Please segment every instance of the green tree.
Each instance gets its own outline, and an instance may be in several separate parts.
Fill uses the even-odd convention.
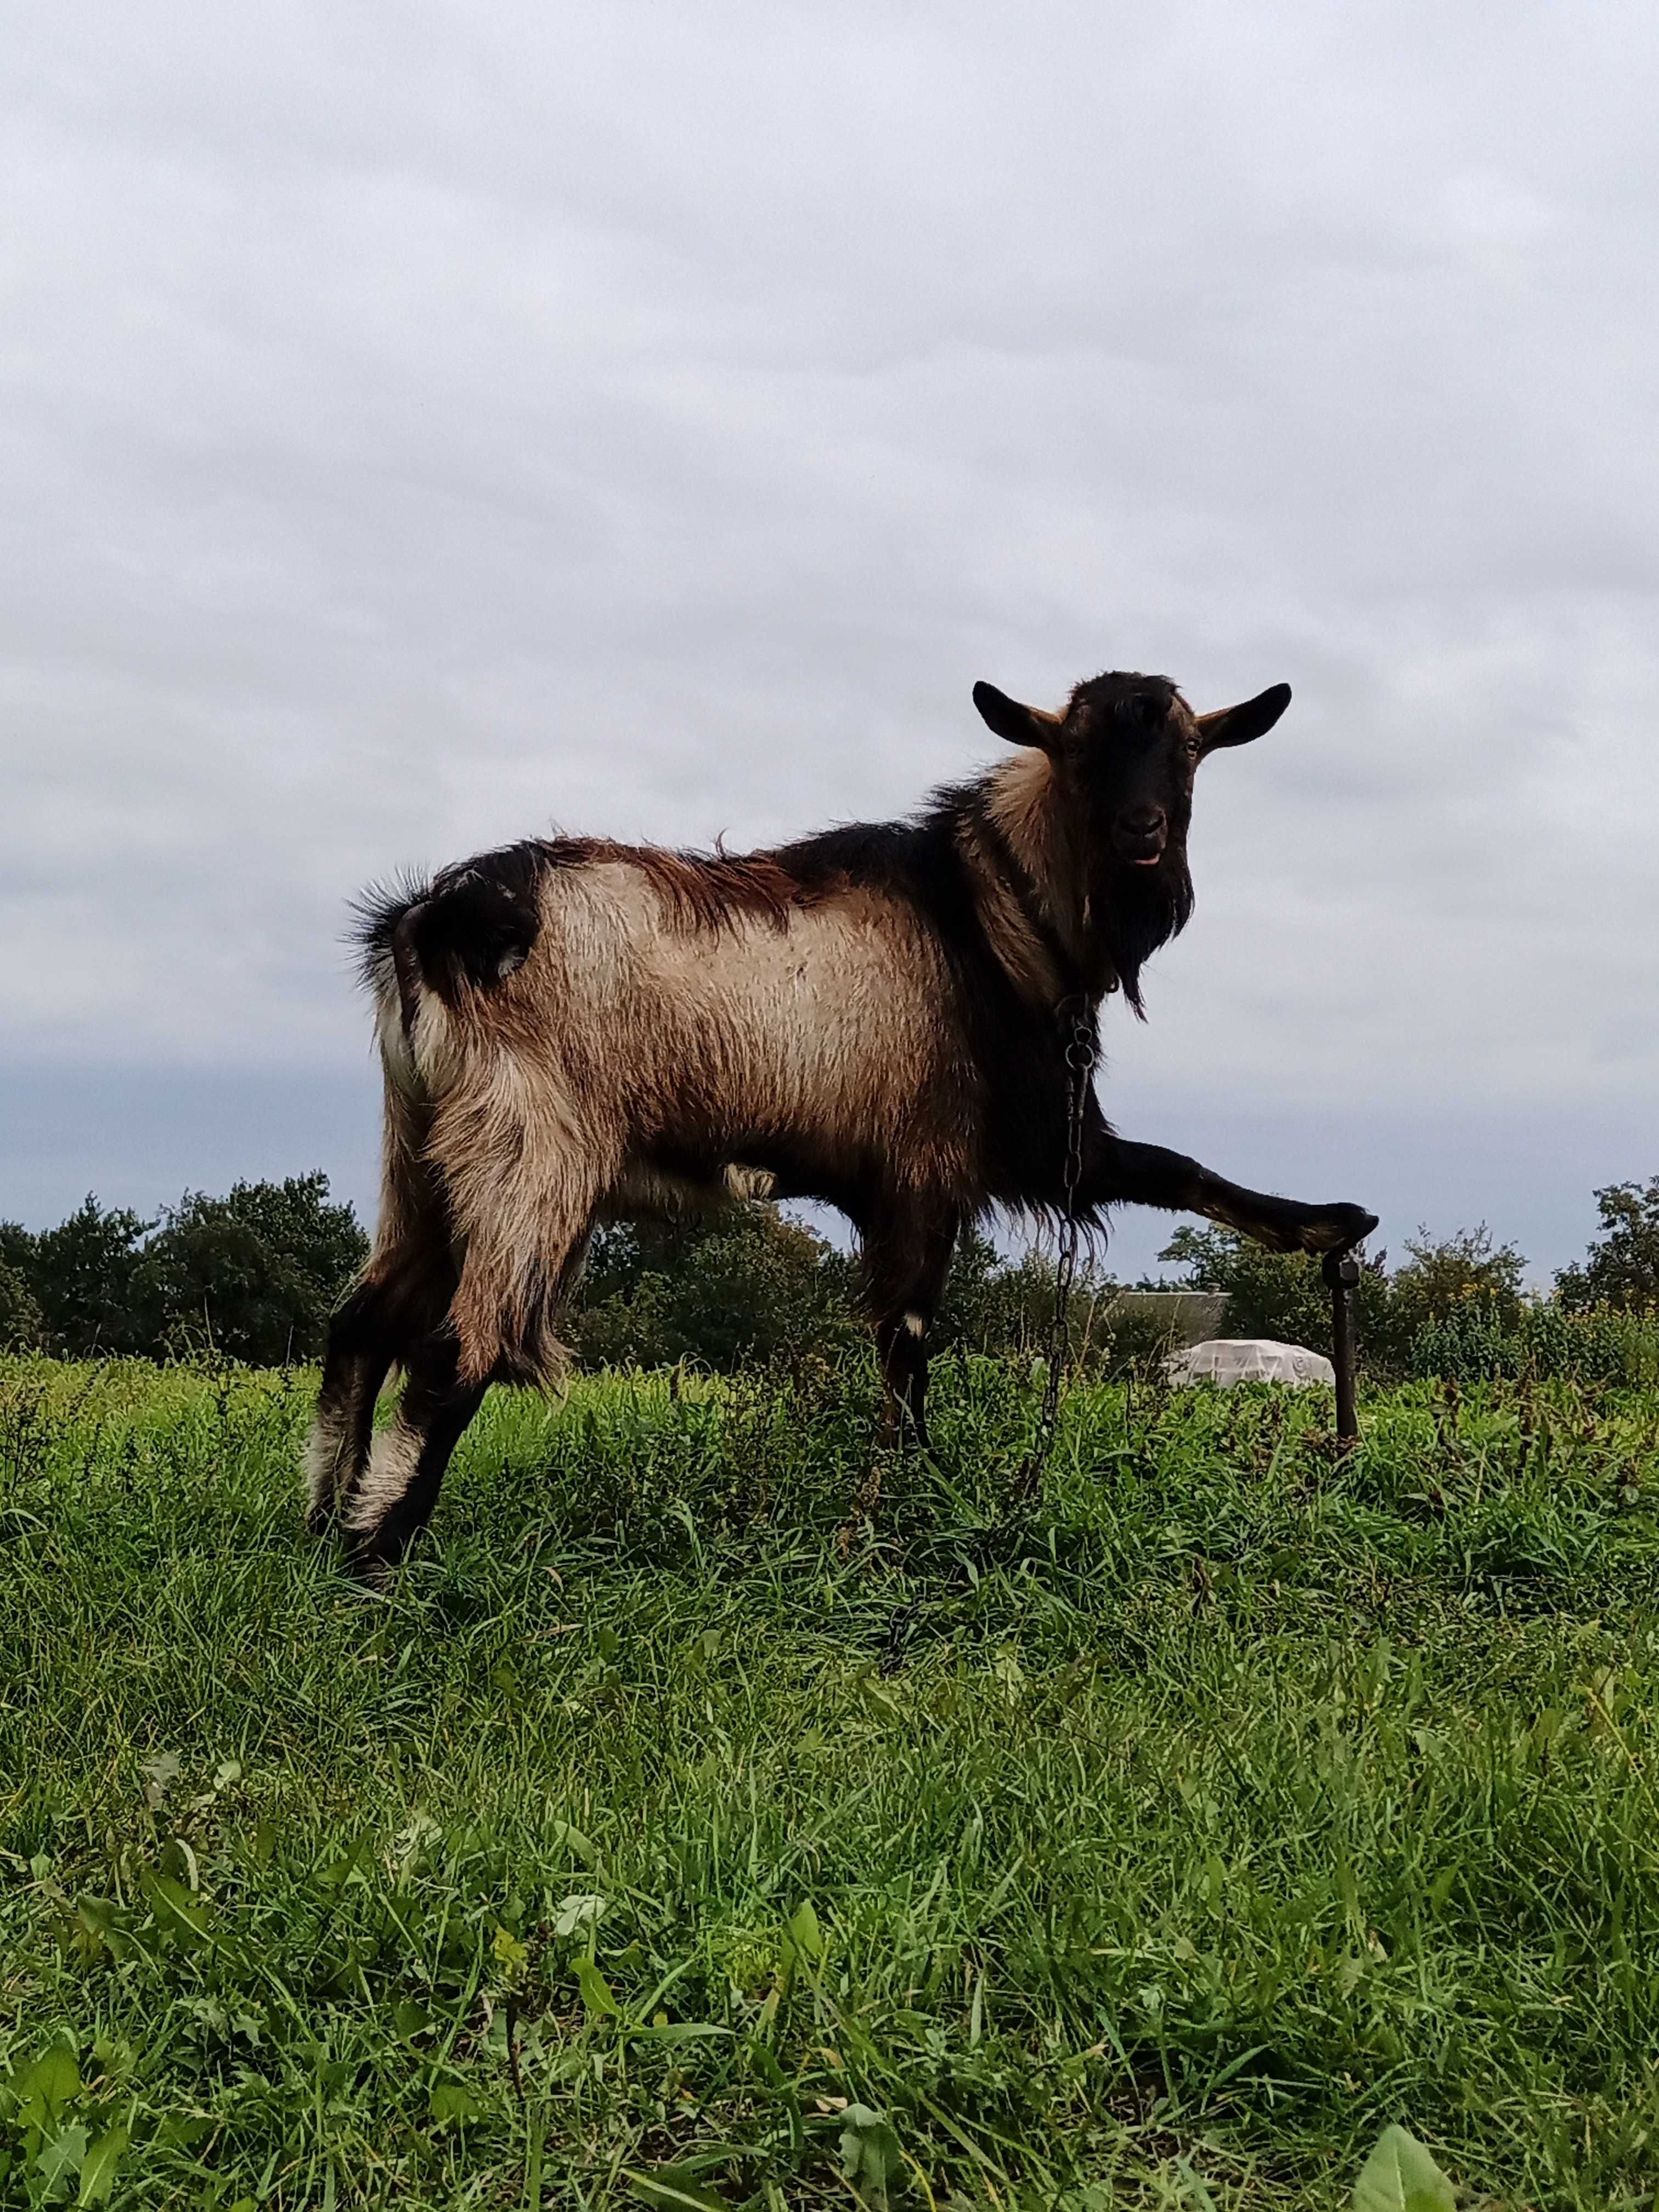
[[[1383,1252],[1364,1263],[1356,1298],[1358,1340],[1366,1366],[1373,1373],[1402,1375],[1422,1364],[1425,1331],[1431,1332],[1431,1352],[1449,1327],[1457,1342],[1478,1324],[1483,1342],[1512,1336],[1525,1310],[1522,1256],[1512,1244],[1496,1244],[1485,1224],[1434,1242],[1422,1227],[1407,1244],[1407,1261],[1390,1277]],[[1317,1261],[1307,1255],[1273,1254],[1230,1229],[1182,1227],[1159,1256],[1186,1267],[1189,1287],[1227,1295],[1229,1333],[1299,1343],[1328,1356],[1331,1351],[1331,1299]]]
[[[1226,1327],[1229,1334],[1274,1340],[1328,1352],[1330,1336],[1330,1295],[1321,1278],[1318,1262],[1302,1254],[1274,1254],[1229,1228],[1182,1226],[1176,1230],[1158,1257],[1185,1269],[1184,1288],[1224,1294],[1228,1301]]]
[[[21,1268],[0,1258],[0,1352],[27,1351],[36,1348],[41,1341],[43,1326],[40,1309]],[[1,1234],[12,1224],[0,1224]]]
[[[134,1305],[142,1241],[152,1225],[126,1208],[103,1209],[90,1194],[79,1209],[55,1228],[32,1234],[10,1223],[0,1230],[0,1260],[21,1275],[40,1314],[42,1346],[59,1356],[79,1358],[96,1352],[131,1353],[145,1349],[143,1323]]]
[[[316,1358],[323,1349],[329,1312],[367,1256],[368,1243],[349,1205],[331,1202],[327,1176],[319,1172],[281,1182],[238,1182],[225,1198],[191,1193],[164,1213],[161,1225],[141,1253],[136,1273],[134,1303],[148,1348],[161,1353],[208,1346],[248,1364],[274,1365]]]
[[[1297,1344],[1329,1357],[1332,1352],[1332,1300],[1317,1259],[1305,1254],[1275,1254],[1230,1228],[1183,1226],[1176,1230],[1158,1258],[1186,1267],[1185,1288],[1224,1294],[1228,1301],[1225,1327],[1230,1334]],[[1373,1370],[1393,1367],[1400,1358],[1391,1323],[1391,1286],[1386,1273],[1386,1253],[1364,1262],[1355,1297],[1357,1328],[1362,1352]]]
[[[1555,1277],[1556,1297],[1563,1306],[1572,1311],[1601,1305],[1629,1312],[1659,1309],[1659,1176],[1644,1184],[1629,1182],[1600,1188],[1595,1193],[1601,1233],[1591,1241],[1583,1261],[1559,1271]]]

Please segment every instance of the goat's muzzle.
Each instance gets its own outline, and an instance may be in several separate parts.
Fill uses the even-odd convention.
[[[1118,817],[1112,829],[1112,844],[1118,857],[1131,866],[1152,868],[1161,861],[1168,842],[1168,821],[1163,810],[1146,809]]]

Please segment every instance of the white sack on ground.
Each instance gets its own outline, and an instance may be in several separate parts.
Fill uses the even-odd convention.
[[[1166,1371],[1176,1382],[1190,1382],[1208,1378],[1224,1389],[1243,1382],[1271,1381],[1297,1388],[1334,1383],[1334,1371],[1330,1360],[1305,1348],[1270,1340],[1217,1340],[1212,1339],[1172,1354],[1166,1363]]]

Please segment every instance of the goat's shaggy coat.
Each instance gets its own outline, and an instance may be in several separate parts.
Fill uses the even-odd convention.
[[[358,1566],[373,1574],[393,1561],[430,1511],[447,1459],[491,1379],[550,1381],[563,1361],[556,1324],[596,1220],[744,1195],[815,1196],[842,1209],[859,1232],[890,1402],[923,1428],[927,1331],[962,1224],[993,1206],[1050,1211],[1063,1202],[1068,1022],[1118,989],[1139,1012],[1141,964],[1191,914],[1185,839],[1198,759],[1270,727],[1289,697],[1283,687],[1223,714],[1196,718],[1166,679],[1113,674],[1078,688],[1063,715],[1043,714],[976,686],[985,720],[1022,749],[1005,765],[942,793],[913,822],[843,828],[755,856],[696,855],[573,837],[530,841],[471,860],[365,913],[362,933],[386,1081],[382,1210],[372,1261],[336,1320],[310,1455],[313,1517],[343,1516]],[[1090,1218],[1121,1200],[1192,1209],[1285,1249],[1339,1249],[1374,1225],[1356,1206],[1307,1206],[1241,1190],[1178,1155],[1116,1139],[1090,1096],[1081,1203]],[[394,1363],[409,1376],[397,1418],[369,1451],[374,1399]]]

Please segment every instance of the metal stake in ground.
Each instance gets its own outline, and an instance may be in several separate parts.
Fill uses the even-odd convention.
[[[1360,1279],[1360,1263],[1352,1252],[1327,1254],[1321,1272],[1332,1293],[1333,1346],[1335,1381],[1337,1442],[1339,1449],[1350,1449],[1358,1443],[1356,1397],[1356,1347],[1352,1296]]]

